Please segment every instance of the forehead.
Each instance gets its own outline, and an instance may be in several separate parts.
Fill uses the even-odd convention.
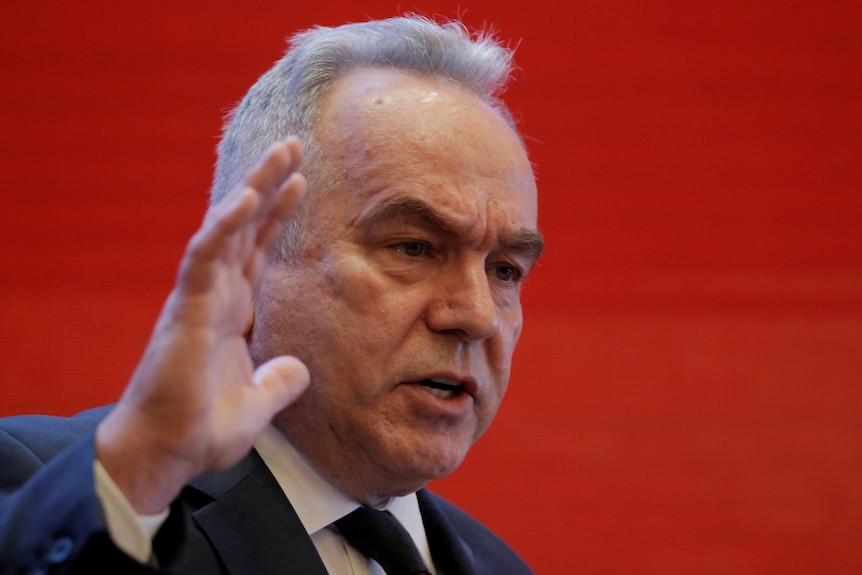
[[[502,117],[474,94],[445,80],[397,70],[377,69],[359,69],[337,80],[324,100],[315,138],[339,173],[337,189],[331,190],[357,219],[400,196],[416,196],[448,221],[468,227],[482,224],[491,215],[508,226],[536,228],[536,192],[533,171],[522,142]]]

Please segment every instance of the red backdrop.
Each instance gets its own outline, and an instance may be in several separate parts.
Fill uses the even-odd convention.
[[[402,9],[462,18],[473,26],[493,22],[504,40],[518,43],[520,71],[508,97],[529,139],[540,182],[540,223],[551,247],[525,290],[527,322],[510,391],[496,423],[457,473],[434,487],[489,523],[543,573],[850,573],[862,570],[862,199],[862,11],[855,1],[639,1],[501,3],[493,0],[339,1],[320,3],[140,2],[3,2],[0,6],[0,145],[3,187],[0,414],[38,411],[63,415],[116,399],[135,363],[172,280],[183,246],[202,216],[222,116],[282,52],[286,35],[306,26],[393,15]]]

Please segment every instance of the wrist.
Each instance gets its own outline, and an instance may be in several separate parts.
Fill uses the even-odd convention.
[[[171,452],[163,448],[144,427],[136,424],[134,415],[120,412],[117,407],[96,429],[96,455],[99,462],[136,514],[144,516],[162,513],[179,493],[183,487],[192,477],[189,466],[178,458],[166,455]]]

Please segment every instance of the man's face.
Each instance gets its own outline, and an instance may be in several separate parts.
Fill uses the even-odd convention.
[[[256,300],[254,325],[249,337],[251,354],[258,363],[280,354],[295,355],[308,365],[312,384],[300,399],[277,416],[275,423],[316,468],[350,494],[367,503],[418,489],[430,480],[450,474],[489,425],[506,391],[512,355],[522,327],[521,281],[539,256],[541,241],[537,231],[536,189],[530,163],[516,135],[497,114],[473,95],[442,81],[394,70],[363,69],[341,78],[327,94],[314,135],[334,170],[323,194],[304,219],[306,246],[287,262],[276,262],[268,269]]]

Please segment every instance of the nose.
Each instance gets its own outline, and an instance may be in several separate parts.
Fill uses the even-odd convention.
[[[463,265],[458,270],[448,269],[435,279],[433,288],[435,296],[426,310],[425,319],[427,326],[434,331],[457,334],[463,341],[478,341],[491,337],[499,327],[499,310],[494,298],[485,267],[483,262]]]

